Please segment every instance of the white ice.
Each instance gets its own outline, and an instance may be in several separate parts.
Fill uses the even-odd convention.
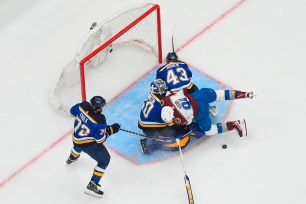
[[[210,137],[190,151],[184,152],[185,165],[191,181],[195,203],[208,204],[230,203],[237,204],[306,204],[306,143],[305,126],[306,48],[306,32],[305,21],[306,0],[245,0],[223,19],[222,15],[240,0],[189,0],[166,1],[155,0],[161,7],[163,53],[170,51],[172,30],[175,25],[175,43],[178,48],[187,43],[178,53],[180,58],[208,74],[236,89],[253,91],[258,95],[254,100],[235,101],[227,120],[245,118],[248,123],[249,137],[241,138],[231,133]],[[141,203],[152,204],[160,203],[187,204],[187,198],[179,156],[150,165],[136,166],[111,151],[112,159],[101,184],[106,196],[98,200],[82,193],[90,178],[95,162],[85,155],[72,166],[66,166],[65,161],[70,152],[71,140],[69,136],[58,142],[56,142],[72,129],[72,119],[57,114],[50,107],[48,101],[48,92],[59,76],[63,67],[72,59],[77,44],[93,21],[100,21],[122,8],[142,1],[134,0],[127,1],[119,0],[111,1],[87,0],[0,0],[0,83],[1,105],[0,124],[1,129],[0,160],[0,203],[5,204],[35,203],[54,204],[102,203],[107,204]],[[108,101],[153,66],[131,54],[128,58],[143,61],[142,66],[133,68],[124,84],[112,85],[105,93]],[[204,29],[208,28],[194,40],[187,42]],[[228,144],[227,150],[221,148],[222,144]]]

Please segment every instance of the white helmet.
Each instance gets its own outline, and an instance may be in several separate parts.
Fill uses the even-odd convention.
[[[166,106],[162,108],[161,112],[161,116],[162,120],[166,123],[169,123],[173,121],[174,117],[174,112],[173,108],[169,106]]]

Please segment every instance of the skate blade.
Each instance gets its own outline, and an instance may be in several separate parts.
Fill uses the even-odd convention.
[[[243,136],[247,136],[247,131],[246,120],[244,119],[240,121],[241,127],[242,127],[243,135]]]
[[[252,99],[257,96],[259,95],[252,93],[254,92],[250,92],[248,95],[249,100],[250,99]]]
[[[86,194],[97,198],[102,198],[103,196],[104,195],[97,194],[92,191],[91,191],[87,189],[83,192]]]

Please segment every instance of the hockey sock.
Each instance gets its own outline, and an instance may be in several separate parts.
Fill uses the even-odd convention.
[[[73,147],[71,150],[71,155],[70,153],[69,159],[72,161],[74,161],[79,158],[80,154],[80,152],[76,151],[77,150]]]
[[[104,174],[105,169],[103,169],[98,166],[96,166],[93,172],[93,174],[91,180],[92,181],[96,183],[97,184],[99,183],[101,179]]]

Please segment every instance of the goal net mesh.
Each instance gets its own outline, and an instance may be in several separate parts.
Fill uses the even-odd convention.
[[[51,89],[49,95],[49,100],[52,107],[58,112],[64,115],[70,115],[70,107],[86,98],[85,85],[82,84],[82,80],[85,81],[86,72],[90,69],[99,69],[103,67],[103,63],[107,58],[108,54],[120,46],[129,45],[134,45],[154,54],[159,60],[161,63],[161,47],[159,13],[159,6],[151,3],[144,3],[128,7],[114,14],[110,17],[99,23],[93,23],[93,25],[80,42],[77,48],[74,59],[64,67],[58,80]],[[83,75],[80,67],[84,66]]]

